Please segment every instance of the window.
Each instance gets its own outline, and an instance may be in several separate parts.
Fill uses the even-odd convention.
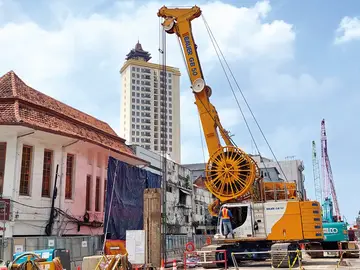
[[[73,177],[74,155],[70,154],[67,154],[66,173],[65,193],[65,199],[72,199],[72,193]]]
[[[4,178],[5,167],[6,153],[6,143],[0,143],[0,194],[4,193],[3,192]]]
[[[184,205],[186,205],[186,202],[187,194],[185,193],[180,189],[179,190],[179,204]]]
[[[105,205],[106,199],[107,185],[107,181],[105,178],[104,183],[104,200],[103,198],[104,202],[104,212],[105,210]]]
[[[20,181],[20,185],[19,194],[21,195],[30,196],[30,184],[32,156],[32,146],[23,145],[22,159],[21,172]]]
[[[45,149],[44,151],[43,168],[42,190],[42,197],[50,197],[50,188],[52,169],[52,161],[53,153],[51,150],[47,150]]]
[[[91,202],[91,175],[87,175],[86,182],[86,211],[90,211],[91,204],[90,200]]]
[[[96,212],[100,212],[100,177],[96,177],[96,188],[95,192],[96,190],[95,199],[95,210]]]

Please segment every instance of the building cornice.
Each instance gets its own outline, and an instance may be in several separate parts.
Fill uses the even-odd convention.
[[[141,60],[131,59],[126,61],[120,70],[120,73],[123,73],[126,69],[127,67],[131,65],[143,67],[146,67],[154,69],[162,70],[163,68],[163,66],[158,64],[146,62]],[[177,76],[181,76],[180,70],[177,68],[169,66],[166,66],[166,71],[171,72],[175,75]]]

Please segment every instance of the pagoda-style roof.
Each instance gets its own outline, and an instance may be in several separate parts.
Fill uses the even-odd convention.
[[[148,52],[143,50],[142,46],[138,41],[136,45],[135,44],[135,48],[130,51],[126,56],[126,60],[135,59],[139,60],[143,60],[147,62],[151,59],[151,54]]]

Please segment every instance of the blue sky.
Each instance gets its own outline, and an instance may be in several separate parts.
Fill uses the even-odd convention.
[[[186,1],[188,6],[195,4],[200,6],[238,81],[277,158],[281,160],[289,155],[304,160],[308,196],[314,196],[311,156],[311,141],[315,140],[320,147],[320,122],[323,117],[327,123],[329,153],[341,211],[351,223],[360,209],[356,201],[360,188],[357,170],[358,163],[355,154],[359,152],[358,134],[360,127],[356,116],[360,113],[359,75],[360,43],[360,2],[355,0],[341,3],[337,1],[284,0],[264,1]],[[139,38],[144,48],[152,53],[154,63],[158,61],[158,25],[157,10],[163,5],[177,5],[180,1],[149,1],[71,0],[37,1],[17,0],[0,0],[0,73],[3,74],[12,69],[29,85],[66,103],[107,122],[118,132],[120,124],[120,80],[119,71],[126,55]],[[235,142],[249,152],[255,151],[249,135],[203,25],[201,18],[194,21],[194,34],[206,80],[213,90],[212,102],[217,108],[224,126],[235,134]],[[167,63],[180,67],[183,75],[181,82],[181,109],[182,163],[204,162],[197,115],[184,66],[175,37],[168,35]],[[272,157],[248,112],[245,112],[262,154]]]

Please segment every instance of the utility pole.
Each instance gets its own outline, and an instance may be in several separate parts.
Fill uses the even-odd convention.
[[[6,222],[7,204],[7,202],[2,200],[0,202],[0,211],[2,211],[3,215],[2,214],[3,220],[3,225],[2,229],[3,233],[2,236],[1,253],[3,259],[5,256],[5,240]]]

